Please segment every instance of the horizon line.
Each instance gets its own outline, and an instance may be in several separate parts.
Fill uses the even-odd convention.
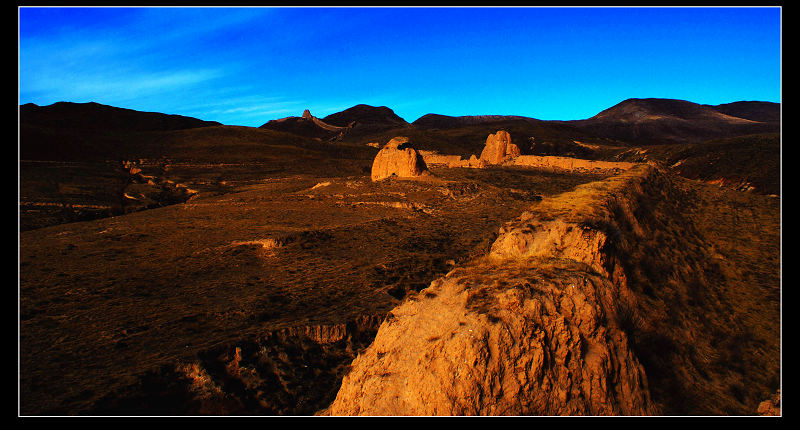
[[[585,120],[593,117],[599,113],[630,100],[665,100],[680,101],[695,104],[701,106],[718,106],[735,103],[769,103],[781,105],[781,102],[776,102],[765,100],[738,100],[717,104],[707,104],[694,102],[689,100],[658,97],[628,97],[619,102],[599,111],[591,117],[578,119],[552,119],[544,120],[530,116],[515,114],[483,114],[461,115],[450,115],[432,112],[424,114],[417,118],[413,121],[409,121],[396,113],[391,107],[383,105],[372,105],[360,103],[333,113],[339,113],[358,106],[366,106],[374,108],[386,108],[407,123],[411,124],[424,117],[430,115],[436,115],[445,116],[453,118],[464,118],[486,116],[509,117],[516,117],[541,121],[564,122]],[[22,104],[18,104],[18,113],[23,106],[32,105],[39,107],[49,107],[60,103],[81,104],[94,104],[118,109],[122,109],[145,113],[154,113],[168,115],[173,115],[187,117],[209,122],[216,122],[222,125],[233,126],[259,128],[261,126],[251,126],[231,124],[225,124],[221,122],[213,120],[209,120],[190,115],[176,114],[155,110],[142,110],[125,107],[106,104],[93,101],[83,102],[77,102],[63,100],[52,103],[40,105],[34,102],[29,102]],[[302,115],[291,115],[287,116],[267,119],[262,125],[274,120],[278,120],[288,118],[300,118]]]

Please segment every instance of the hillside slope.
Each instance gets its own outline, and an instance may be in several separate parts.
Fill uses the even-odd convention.
[[[19,143],[20,199],[20,227],[22,231],[50,225],[114,216],[136,210],[158,207],[185,201],[197,191],[231,192],[240,184],[261,180],[265,177],[314,171],[319,174],[332,176],[361,174],[369,170],[375,150],[362,146],[328,144],[295,134],[259,128],[221,125],[188,117],[135,111],[96,104],[57,103],[50,106],[25,105],[20,107]]]
[[[302,117],[288,117],[275,120],[270,120],[258,128],[290,133],[302,136],[321,140],[325,140],[340,136],[349,131],[349,126],[340,127],[329,124],[312,115],[309,110],[304,110]]]
[[[601,112],[589,119],[565,122],[589,134],[625,141],[635,144],[691,143],[716,138],[723,138],[749,134],[775,132],[779,131],[779,124],[770,113],[764,114],[765,108],[762,104],[757,111],[745,102],[717,106],[702,105],[682,100],[650,98],[646,99],[628,99]],[[760,119],[769,118],[767,122],[735,116],[734,113]],[[776,104],[766,104],[768,112],[774,112]]]
[[[443,129],[456,128],[464,126],[489,122],[493,122],[515,120],[525,120],[538,121],[531,118],[520,116],[494,115],[460,116],[455,117],[431,113],[424,115],[413,122],[414,127],[421,129]]]
[[[171,130],[222,125],[214,121],[207,121],[185,116],[152,112],[145,112],[99,104],[94,102],[84,103],[58,102],[47,106],[41,106],[31,103],[20,106],[20,122],[24,124],[32,124],[54,128],[73,129],[115,130],[136,131]]]
[[[781,105],[778,103],[755,101],[739,101],[735,102],[711,106],[712,109],[727,115],[755,121],[776,123],[780,122],[781,116]]]
[[[323,118],[324,122],[337,126],[344,127],[354,122],[363,126],[368,126],[372,128],[385,128],[401,127],[408,124],[405,120],[395,114],[393,110],[384,106],[376,107],[364,104],[359,104],[340,112],[329,115]]]
[[[781,137],[779,133],[764,133],[726,138],[712,139],[698,143],[651,145],[644,147],[635,147],[617,154],[617,159],[638,162],[649,160],[661,162],[683,177],[720,185],[740,191],[749,191],[767,195],[781,195]]]

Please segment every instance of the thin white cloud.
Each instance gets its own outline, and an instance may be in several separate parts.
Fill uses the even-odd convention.
[[[272,113],[279,113],[290,112],[295,109],[283,108],[278,108],[270,106],[264,106],[260,105],[258,106],[247,106],[235,108],[225,109],[218,109],[208,110],[209,114],[235,114]]]
[[[238,72],[236,62],[209,63],[203,56],[196,56],[194,61],[184,61],[186,51],[177,55],[174,51],[195,39],[212,35],[216,31],[241,25],[251,20],[263,18],[270,13],[269,9],[233,9],[215,10],[212,16],[200,8],[177,9],[165,8],[137,8],[124,19],[112,26],[100,22],[95,25],[79,27],[66,22],[61,26],[31,36],[21,37],[19,43],[20,101],[42,103],[64,100],[82,100],[120,102],[146,97],[159,92],[175,93],[179,90],[194,89],[200,91],[199,85],[218,78],[234,76]],[[215,88],[205,88],[204,92],[214,93]]]
[[[63,100],[85,100],[123,103],[127,101],[165,92],[176,92],[200,86],[223,75],[220,70],[180,70],[135,74],[117,73],[113,70],[104,69],[97,71],[43,71],[24,78],[25,85],[21,87],[21,94],[48,94],[48,98]]]

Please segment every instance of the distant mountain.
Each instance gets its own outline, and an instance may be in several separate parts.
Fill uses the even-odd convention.
[[[351,126],[355,127],[360,126],[366,126],[372,129],[388,129],[407,126],[408,124],[404,119],[396,115],[393,110],[385,106],[375,107],[363,104],[360,104],[343,111],[326,116],[323,120],[326,123],[342,127]]]
[[[288,117],[275,120],[271,120],[259,127],[260,128],[290,133],[306,137],[326,140],[340,136],[347,132],[348,127],[340,127],[329,124],[312,115],[309,110],[304,110],[302,117]]]
[[[251,160],[270,158],[276,153],[293,152],[288,147],[293,146],[300,148],[314,144],[305,138],[286,133],[249,127],[227,126],[211,121],[205,121],[185,116],[148,112],[144,112],[92,103],[78,103],[60,102],[47,106],[26,104],[19,107],[19,156],[21,160],[73,161],[86,162],[103,162],[109,160],[126,160],[167,158],[185,160],[213,160],[218,161]]]
[[[606,156],[603,147],[703,142],[709,140],[780,131],[780,103],[742,101],[718,105],[703,105],[682,100],[651,99],[628,99],[585,120],[567,121],[545,121],[522,116],[502,115],[453,116],[427,114],[410,124],[387,107],[360,104],[321,119],[306,111],[299,117],[289,117],[267,122],[258,128],[287,137],[329,143],[334,141],[353,146],[374,142],[383,143],[396,136],[409,136],[422,148],[467,156],[480,151],[487,135],[504,128],[518,144],[531,146],[530,153],[541,155],[571,155],[589,158]],[[59,102],[49,106],[30,104],[20,106],[20,153],[23,159],[80,159],[113,158],[141,153],[153,155],[169,153],[153,134],[192,129],[224,127],[219,123],[178,115],[138,111],[92,103]]]
[[[405,127],[410,125],[387,107],[377,107],[361,104],[321,119],[313,116],[307,109],[301,117],[288,117],[269,121],[259,127],[322,140],[340,140],[346,136],[351,138],[392,129]]]
[[[526,120],[539,121],[523,116],[496,115],[460,116],[449,116],[430,113],[422,116],[411,124],[418,129],[449,129],[478,124],[490,122],[496,122],[514,120]]]
[[[145,112],[109,106],[93,102],[85,103],[58,102],[47,106],[41,106],[31,103],[20,106],[20,124],[40,126],[57,129],[137,131],[150,131],[177,130],[222,125],[213,121],[206,121],[191,117],[151,112]]]
[[[714,138],[723,138],[743,135],[778,131],[778,123],[774,121],[764,122],[735,115],[743,115],[752,118],[773,118],[775,106],[779,109],[779,104],[740,102],[716,106],[702,105],[682,100],[649,98],[647,99],[629,99],[601,112],[589,119],[565,122],[585,132],[596,136],[620,140],[642,145],[647,144],[690,142],[698,142]]]
[[[780,103],[753,101],[740,101],[731,103],[709,106],[721,113],[728,115],[760,122],[780,122]]]

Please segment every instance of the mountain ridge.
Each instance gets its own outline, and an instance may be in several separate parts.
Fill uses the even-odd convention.
[[[409,123],[388,107],[359,104],[319,119],[306,111],[302,117],[293,116],[271,120],[258,127],[277,130],[314,138],[328,138],[340,134],[347,129],[358,127],[362,134],[389,130],[395,128],[413,127],[420,130],[447,129],[494,122],[517,121],[563,124],[608,138],[638,142],[653,137],[661,141],[665,135],[669,140],[684,141],[777,131],[780,123],[780,103],[761,101],[737,101],[716,105],[701,104],[679,99],[651,98],[629,98],[586,119],[574,120],[544,120],[518,115],[478,115],[456,116],[428,113]],[[34,123],[49,127],[95,129],[110,128],[139,131],[172,130],[199,127],[224,125],[216,121],[209,121],[187,116],[134,110],[91,102],[79,103],[63,101],[41,106],[30,102],[19,106],[20,123]],[[692,125],[687,122],[702,123]]]
[[[695,143],[710,139],[731,137],[741,135],[776,132],[779,128],[779,104],[772,105],[764,104],[770,102],[735,102],[718,106],[703,105],[683,100],[673,99],[648,98],[644,99],[630,98],[602,111],[586,120],[561,121],[587,133],[599,136],[643,145],[665,143]],[[745,117],[767,119],[767,123]]]
[[[156,112],[151,112],[111,106],[94,102],[78,103],[61,101],[48,105],[40,106],[31,102],[19,107],[20,123],[36,124],[49,127],[93,129],[114,129],[134,131],[153,131],[174,130],[223,125],[219,122],[202,120],[194,117]]]
[[[452,116],[430,113],[419,118],[410,124],[418,128],[427,129],[432,129],[436,128],[441,129],[455,128],[461,126],[477,124],[489,122],[495,122],[515,120],[520,120],[541,121],[536,119],[528,117],[515,115],[480,115],[458,116]]]
[[[342,127],[346,126],[355,121],[358,123],[365,125],[391,128],[392,127],[404,126],[410,123],[395,114],[393,110],[385,106],[379,106],[377,107],[364,104],[359,104],[352,107],[336,113],[324,117],[323,121],[330,124]]]

